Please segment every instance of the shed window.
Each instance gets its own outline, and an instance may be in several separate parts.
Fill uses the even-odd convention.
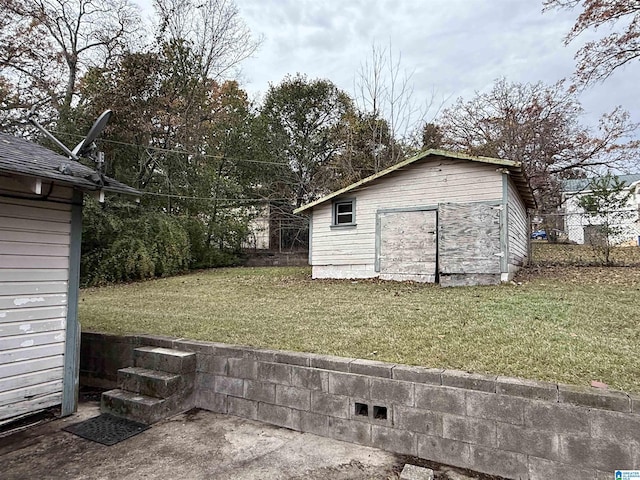
[[[333,205],[333,225],[355,225],[355,202],[352,198],[351,200],[346,200],[335,202]]]

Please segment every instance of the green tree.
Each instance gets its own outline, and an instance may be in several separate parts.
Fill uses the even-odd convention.
[[[333,180],[333,172],[329,167],[335,156],[345,148],[345,139],[341,132],[345,127],[345,117],[352,109],[352,103],[348,95],[328,80],[310,80],[299,74],[294,77],[288,76],[278,85],[270,86],[260,113],[260,135],[263,147],[268,159],[279,166],[271,172],[274,176],[271,185],[272,191],[278,192],[297,206],[316,198],[329,190]]]
[[[629,204],[632,194],[623,181],[610,173],[592,180],[586,190],[590,192],[579,199],[578,204],[586,213],[586,219],[593,232],[589,241],[596,252],[602,255],[605,265],[611,265],[610,255],[612,246],[622,242],[626,229],[625,224],[635,213],[629,209]]]

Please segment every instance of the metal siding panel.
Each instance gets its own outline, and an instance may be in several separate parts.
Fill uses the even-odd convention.
[[[61,330],[38,333],[21,334],[14,336],[2,337],[0,341],[0,351],[10,350],[28,347],[44,345],[62,342],[65,340],[65,329]]]
[[[56,356],[52,357],[45,357],[11,363],[5,364],[0,364],[0,378],[6,378],[18,375],[26,375],[35,372],[54,368],[63,367],[64,360],[62,356]]]
[[[63,377],[63,369],[60,365],[60,367],[43,370],[23,375],[18,375],[5,378],[0,378],[0,392],[33,386],[38,384],[61,380]]]
[[[24,282],[57,281],[68,281],[68,265],[65,265],[65,268],[55,269],[32,269],[10,268],[0,268],[0,282]]]
[[[0,241],[0,252],[6,255],[12,255],[35,256],[40,257],[44,256],[53,257],[69,257],[69,249],[68,245],[55,245],[44,243],[7,242]]]
[[[61,306],[67,304],[67,293],[62,294],[42,294],[30,296],[0,296],[0,310],[6,310],[20,308],[42,307],[49,306]]]
[[[0,351],[0,365],[7,364],[14,362],[20,362],[26,360],[31,360],[43,357],[62,356],[64,352],[64,343],[57,344],[50,344],[4,351]]]
[[[62,318],[66,318],[67,306],[54,306],[52,307],[35,307],[26,309],[22,308],[18,308],[0,311],[0,324],[25,321],[32,321],[52,319]]]
[[[71,229],[70,223],[52,222],[44,220],[25,219],[9,217],[0,217],[0,223],[4,229],[20,230],[25,231],[48,233],[52,232],[56,233],[69,234]]]
[[[7,242],[36,243],[69,246],[69,235],[65,233],[61,233],[57,234],[53,233],[19,231],[5,229],[0,225],[0,241]]]
[[[0,420],[0,424],[5,423],[1,421],[2,420],[10,421],[14,418],[36,412],[53,406],[60,405],[62,397],[62,392],[56,392],[51,394],[42,396],[34,399],[30,399],[16,404],[11,404],[6,406],[0,407]]]
[[[6,337],[34,333],[46,332],[58,330],[64,330],[66,321],[65,318],[58,318],[56,319],[51,319],[21,322],[15,322],[11,323],[5,322],[0,322],[0,337]],[[3,340],[0,340],[0,347],[3,343]]]
[[[50,257],[32,256],[10,255],[0,255],[0,269],[59,269],[68,268],[68,257]]]
[[[54,381],[33,385],[22,388],[0,392],[0,407],[6,406],[10,404],[14,404],[26,400],[31,400],[35,397],[47,396],[56,393],[61,392],[62,388],[62,377]]]
[[[69,223],[71,219],[70,213],[68,209],[62,210],[54,208],[49,208],[50,203],[45,202],[36,206],[22,204],[10,203],[0,201],[1,209],[0,218],[10,218],[42,220],[43,221],[61,223]]]
[[[45,294],[66,293],[68,289],[67,282],[63,281],[53,281],[51,282],[0,282],[0,295],[6,296],[11,295],[30,295]]]

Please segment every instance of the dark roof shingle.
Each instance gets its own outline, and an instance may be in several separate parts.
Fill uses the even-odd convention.
[[[80,163],[58,154],[44,147],[27,140],[10,135],[0,133],[0,173],[12,173],[32,177],[51,180],[56,183],[68,185],[89,191],[102,190],[112,192],[138,196],[142,194],[138,190],[108,177],[103,177],[103,186],[90,178],[95,177],[96,171]]]

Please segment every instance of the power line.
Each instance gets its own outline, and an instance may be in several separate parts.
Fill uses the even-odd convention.
[[[170,153],[174,153],[184,155],[190,155],[221,160],[228,160],[258,164],[281,166],[287,166],[284,163],[272,162],[261,160],[255,160],[236,157],[232,157],[221,155],[206,154],[198,152],[190,152],[186,150],[181,150],[165,148],[162,147],[148,146],[103,138],[98,141],[117,145],[126,146]],[[71,137],[84,138],[84,135],[56,131],[52,130],[51,132],[60,135],[65,135]]]
[[[280,201],[286,201],[289,199],[283,198],[258,198],[254,199],[248,198],[227,198],[205,197],[198,197],[185,195],[173,194],[168,194],[156,192],[146,192],[142,192],[143,195],[159,196],[169,198],[175,198],[191,200],[206,200],[210,201],[233,202],[257,203],[261,202]]]

